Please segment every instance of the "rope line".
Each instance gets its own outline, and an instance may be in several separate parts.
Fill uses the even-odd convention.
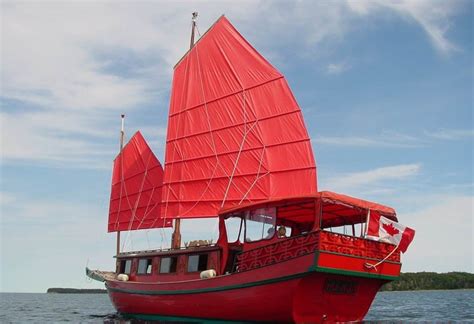
[[[385,258],[375,264],[371,264],[367,262],[363,265],[367,268],[370,269],[374,268],[373,269],[377,270],[376,267],[385,261],[398,249],[399,245],[397,245]]]
[[[212,172],[211,176],[207,182],[206,188],[202,191],[201,195],[191,207],[181,214],[184,215],[191,211],[193,209],[200,203],[202,199],[209,189],[216,173],[218,167],[220,167],[224,174],[226,174],[224,167],[221,164],[218,155],[215,142],[211,123],[210,122],[210,117],[203,85],[202,72],[201,67],[201,63],[199,55],[199,47],[197,44],[195,48],[196,53],[199,73],[200,79],[199,77],[200,82],[201,94],[203,98],[204,102],[204,106],[206,115],[206,120],[208,125],[209,133],[210,134],[212,147],[216,161],[216,163]],[[231,182],[231,177],[228,176]],[[245,100],[244,103],[245,106]],[[184,139],[187,140],[187,138]]]
[[[152,154],[149,154],[147,162],[145,165],[145,170],[141,184],[138,194],[138,195],[137,199],[133,208],[130,208],[131,209],[132,213],[132,217],[130,221],[129,220],[129,225],[126,238],[124,242],[123,243],[122,249],[123,251],[128,240],[131,235],[131,230],[133,222],[135,218],[142,192],[143,192],[143,188],[146,178],[148,174],[148,169]],[[131,207],[131,205],[129,197],[125,185],[125,189],[127,196],[126,196],[129,207]],[[131,246],[133,246],[131,242]]]

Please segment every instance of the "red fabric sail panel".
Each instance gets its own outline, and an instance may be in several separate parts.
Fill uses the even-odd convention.
[[[166,150],[163,195],[163,214],[167,218],[217,217],[218,210],[246,203],[291,196],[317,194],[316,169],[312,148],[301,111],[283,75],[262,57],[236,30],[225,17],[221,17],[175,67],[171,98]]]
[[[164,220],[161,216],[161,207],[163,176],[163,169],[160,163],[144,139],[140,132],[136,132],[114,161],[108,223],[108,232],[154,228],[168,227],[172,227],[172,219]]]

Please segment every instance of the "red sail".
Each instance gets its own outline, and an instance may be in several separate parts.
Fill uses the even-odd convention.
[[[315,162],[310,141],[300,109],[283,75],[270,64],[244,39],[225,17],[221,17],[175,67],[170,107],[166,151],[163,193],[163,211],[166,218],[214,217],[219,209],[261,200],[317,193]]]
[[[163,177],[163,168],[139,131],[131,139],[114,161],[108,223],[108,232],[154,228],[167,227],[173,226],[171,220],[164,220],[161,216],[161,205]]]

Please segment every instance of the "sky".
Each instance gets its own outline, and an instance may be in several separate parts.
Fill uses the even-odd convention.
[[[416,229],[416,237],[403,258],[402,271],[474,271],[473,118],[473,3],[469,1],[396,1],[299,1],[291,2],[257,1],[182,2],[150,1],[1,2],[0,221],[0,292],[45,292],[48,287],[96,288],[102,286],[85,278],[84,266],[106,270],[114,269],[115,233],[106,233],[112,162],[119,148],[120,113],[126,113],[126,136],[140,129],[159,159],[163,161],[172,68],[189,47],[191,12],[199,11],[198,27],[201,34],[223,13],[255,48],[285,75],[302,110],[317,162],[319,189],[340,192],[395,207],[400,223]],[[171,234],[169,230],[150,230],[122,234],[125,250],[168,246]],[[215,220],[183,221],[183,240],[216,238],[218,233]]]

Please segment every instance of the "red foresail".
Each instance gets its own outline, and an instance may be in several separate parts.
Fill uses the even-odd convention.
[[[108,232],[153,228],[168,227],[172,226],[172,220],[164,220],[161,216],[161,207],[163,176],[163,169],[159,161],[153,153],[140,132],[137,132],[131,139],[114,161],[108,223]]]
[[[166,218],[216,217],[219,209],[273,198],[313,194],[317,192],[315,163],[310,141],[300,109],[283,75],[264,59],[236,30],[225,17],[221,17],[175,67],[170,107],[166,151],[163,193],[163,213]]]

